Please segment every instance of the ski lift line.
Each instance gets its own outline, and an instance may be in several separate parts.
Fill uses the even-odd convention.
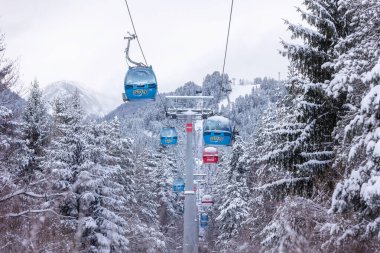
[[[230,31],[232,17],[234,2],[234,0],[231,0],[231,5],[229,21],[227,36],[226,43],[225,51],[224,55],[224,59],[222,73],[222,83],[223,81],[225,71],[225,67],[227,54],[229,41]]]
[[[146,65],[148,66],[148,64],[144,53],[140,42],[139,37],[136,30],[133,20],[130,10],[127,0],[125,0],[125,2],[128,12],[131,22],[134,32],[134,33],[136,36],[137,41],[143,57]]]
[[[226,45],[225,49],[223,65],[222,72],[222,78],[221,85],[222,90],[224,89],[223,87],[224,77],[226,61],[228,48],[230,32],[232,16],[234,3],[234,0],[231,0],[231,7],[230,11],[229,22],[227,36]],[[227,93],[228,105],[230,104],[230,100],[228,95]]]
[[[135,34],[133,34],[127,33],[131,36],[127,37],[125,37],[123,38],[128,40],[127,48],[125,49],[126,59],[127,64],[130,68],[129,61],[132,65],[133,64],[139,67],[148,67],[148,66],[140,62],[136,62],[131,59],[130,60],[129,53],[130,48],[131,40],[133,40],[137,38]]]

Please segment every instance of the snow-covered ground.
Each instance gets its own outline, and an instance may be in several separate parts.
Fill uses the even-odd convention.
[[[232,89],[232,91],[229,96],[230,100],[230,102],[234,102],[239,96],[243,96],[247,95],[251,93],[252,89],[258,89],[259,87],[259,85],[242,85],[234,84],[236,85],[231,85]],[[229,100],[225,99],[220,102],[219,107],[228,105],[228,101]]]

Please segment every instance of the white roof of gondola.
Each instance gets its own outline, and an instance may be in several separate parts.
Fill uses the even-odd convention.
[[[202,201],[207,200],[213,200],[212,196],[210,195],[205,195],[202,197]]]
[[[225,124],[230,124],[231,121],[227,118],[222,116],[215,115],[217,116],[212,116],[207,119],[207,120],[214,121],[218,121]]]
[[[213,147],[206,147],[204,150],[204,152],[211,153],[218,153],[218,152],[217,148]]]

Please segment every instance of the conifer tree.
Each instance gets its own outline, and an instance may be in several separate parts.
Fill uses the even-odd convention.
[[[48,204],[43,205],[50,200],[50,196],[43,189],[41,182],[46,180],[43,174],[29,171],[31,159],[33,156],[32,150],[28,147],[28,140],[25,140],[24,130],[26,126],[20,119],[19,113],[22,99],[10,90],[15,84],[17,77],[16,71],[13,63],[4,57],[4,52],[3,37],[0,37],[0,186],[2,190],[0,196],[0,219],[2,220],[0,228],[0,241],[5,242],[0,250],[10,252],[15,251],[20,252],[24,252],[36,250],[39,246],[38,239],[32,233],[40,218],[43,219],[45,213],[53,211]]]
[[[18,80],[18,75],[14,62],[5,57],[5,49],[6,51],[4,40],[4,35],[0,33],[0,90],[1,98],[0,105],[2,106],[9,105],[12,101],[8,100],[6,96],[5,96],[11,87],[15,85],[17,80]]]
[[[202,87],[203,95],[210,96],[214,96],[214,98],[211,102],[211,105],[215,107],[216,109],[216,105],[223,99],[224,99],[229,92],[230,88],[230,82],[228,74],[224,74],[223,78],[221,73],[217,71],[214,72],[214,73],[206,75],[203,82]]]
[[[296,116],[297,122],[303,125],[304,130],[297,138],[299,143],[290,151],[292,154],[288,169],[295,172],[299,175],[317,177],[331,173],[330,169],[333,161],[333,131],[337,123],[339,113],[342,109],[343,94],[335,99],[329,97],[325,91],[327,83],[332,80],[333,69],[330,64],[337,56],[336,46],[340,38],[345,37],[349,34],[351,28],[346,25],[350,22],[345,4],[341,1],[331,0],[304,0],[307,11],[298,9],[302,17],[311,27],[310,28],[285,21],[292,34],[292,38],[303,40],[303,45],[282,42],[284,49],[283,54],[290,59],[292,70],[288,86],[296,107],[292,109],[300,112]]]
[[[172,192],[172,184],[174,176],[175,164],[175,160],[172,158],[169,150],[165,148],[160,148],[159,152],[155,156],[158,165],[156,170],[154,170],[155,177],[156,181],[156,187],[155,192],[157,195],[159,205],[158,210],[159,215],[160,219],[160,225],[163,231],[168,229],[163,227],[169,227],[177,217],[178,218],[181,208],[179,204],[179,196]]]
[[[232,156],[227,168],[222,177],[224,182],[218,186],[217,210],[216,223],[218,227],[219,233],[217,240],[219,247],[222,252],[230,252],[234,241],[240,233],[243,227],[243,223],[247,220],[250,210],[248,203],[249,199],[249,190],[247,184],[247,165],[245,164],[244,147],[240,138],[238,138],[234,145],[232,152]]]
[[[85,248],[89,249],[93,252],[112,252],[110,251],[123,252],[128,250],[129,241],[126,236],[129,232],[129,227],[125,216],[120,214],[126,213],[128,209],[127,197],[130,193],[125,192],[123,183],[126,177],[126,171],[120,165],[121,159],[113,154],[120,142],[116,133],[119,131],[117,123],[112,124],[106,123],[92,124],[86,127],[86,149],[90,151],[88,165],[81,170],[74,185],[74,191],[79,197],[78,202],[79,206],[78,225],[78,229],[77,234],[81,236],[81,242],[86,244]]]
[[[339,225],[340,230],[335,243],[342,243],[357,247],[368,241],[366,250],[370,251],[374,248],[378,248],[380,244],[379,237],[380,229],[380,206],[378,200],[380,196],[379,190],[380,125],[379,102],[380,92],[380,51],[379,47],[380,35],[380,4],[377,0],[361,1],[346,1],[354,21],[350,25],[354,32],[341,40],[338,46],[341,53],[340,57],[335,61],[333,65],[337,72],[328,88],[331,96],[335,97],[343,92],[347,94],[345,104],[346,111],[342,117],[335,132],[340,144],[336,149],[338,155],[333,167],[343,176],[334,191],[331,211],[338,214],[353,214],[347,218],[340,220]]]
[[[92,165],[88,162],[89,158],[89,151],[86,147],[84,132],[82,122],[82,114],[79,102],[79,98],[74,96],[68,97],[56,97],[53,103],[53,127],[51,136],[51,143],[47,151],[44,162],[44,168],[48,173],[52,175],[53,180],[52,185],[52,190],[58,193],[64,194],[64,196],[58,204],[59,213],[64,217],[62,221],[63,227],[63,231],[69,232],[71,236],[67,247],[78,250],[81,244],[81,236],[74,237],[78,227],[79,214],[81,206],[78,201],[80,197],[78,187],[75,183],[78,179],[80,172],[87,169]]]
[[[317,207],[323,210],[317,203],[322,200],[328,201],[336,174],[331,168],[334,157],[334,131],[342,111],[346,94],[342,93],[335,97],[330,96],[327,90],[328,85],[334,77],[334,71],[333,62],[340,56],[337,47],[340,40],[348,36],[353,31],[349,25],[351,19],[346,1],[324,0],[306,0],[302,2],[308,11],[298,9],[303,19],[309,27],[298,25],[285,21],[292,34],[292,39],[301,39],[303,43],[299,45],[282,41],[284,48],[283,55],[290,59],[289,76],[287,83],[288,94],[278,103],[268,109],[265,113],[254,144],[249,150],[250,156],[254,159],[251,168],[253,189],[250,205],[257,207],[249,217],[255,227],[252,232],[252,239],[264,238],[259,244],[265,245],[264,251],[275,251],[280,249],[285,251],[299,250],[298,240],[291,237],[306,228],[290,221],[300,219],[307,220],[307,225],[314,222],[304,217],[302,212],[283,213],[288,211],[287,204],[292,203],[303,203],[313,210]],[[282,222],[276,222],[277,217],[283,218]],[[302,239],[302,244],[307,245],[307,240]],[[314,200],[309,202],[306,198]],[[303,197],[294,197],[298,195]]]
[[[40,91],[38,82],[35,80],[32,85],[29,97],[27,101],[26,107],[23,114],[23,139],[25,139],[28,147],[30,151],[30,160],[28,166],[28,172],[30,177],[33,177],[32,173],[36,170],[41,170],[41,159],[44,154],[44,150],[47,144],[48,135],[49,127],[48,117],[46,108],[45,103],[42,98],[42,92]]]

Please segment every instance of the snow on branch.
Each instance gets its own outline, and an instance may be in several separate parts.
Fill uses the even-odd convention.
[[[326,10],[320,13],[321,16],[318,16],[311,13],[306,12],[299,8],[297,8],[297,10],[300,14],[301,13],[302,18],[308,22],[310,24],[315,26],[319,26],[322,24],[324,24],[331,28],[331,32],[332,32],[334,37],[338,37],[338,33],[335,25],[333,21],[334,20],[330,14]],[[325,16],[321,15],[323,14],[327,15]]]
[[[0,202],[3,202],[8,200],[16,196],[20,195],[24,195],[35,198],[45,198],[58,196],[62,196],[66,195],[64,193],[50,194],[37,194],[32,192],[28,192],[24,189],[22,189],[17,191],[16,191],[1,198],[0,197]]]
[[[295,167],[302,170],[309,170],[311,166],[312,168],[323,166],[332,164],[333,161],[331,160],[322,160],[312,159],[314,160],[310,160],[302,164],[296,164]]]
[[[295,55],[314,56],[318,56],[324,58],[329,58],[330,56],[326,53],[315,48],[309,46],[297,44],[295,43],[290,43],[283,41],[280,42],[286,51],[280,51],[280,52],[283,56],[287,56],[290,57]]]
[[[44,209],[38,210],[39,209],[35,210],[27,210],[17,213],[10,213],[6,215],[2,216],[0,216],[0,218],[7,218],[18,217],[30,214],[34,214],[43,213],[49,212],[59,216],[62,217],[68,218],[75,219],[75,217],[65,216],[59,214],[52,209]]]
[[[261,191],[266,190],[270,188],[274,188],[282,185],[286,185],[288,187],[302,181],[308,181],[312,178],[308,177],[302,177],[300,178],[295,178],[285,179],[281,179],[271,183],[265,184],[259,187],[254,188],[251,190],[257,191]]]
[[[294,24],[288,21],[289,20],[284,20],[285,24],[287,25],[289,30],[292,31],[293,35],[292,38],[296,38],[301,37],[308,40],[308,41],[312,41],[312,39],[316,38],[321,41],[326,39],[326,37],[322,34],[316,30],[311,29],[304,26],[300,24]]]
[[[315,157],[328,156],[332,156],[334,155],[334,151],[320,151],[318,152],[301,152],[301,156],[310,158]]]
[[[56,214],[56,212],[54,210],[50,209],[43,209],[41,210],[28,210],[17,213],[10,213],[4,216],[1,216],[0,218],[4,218],[17,217],[23,216],[31,213],[39,213],[52,212]]]

